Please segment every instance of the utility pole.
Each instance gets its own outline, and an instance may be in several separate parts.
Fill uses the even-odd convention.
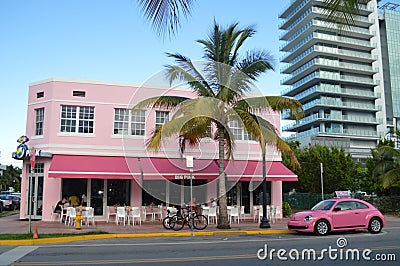
[[[324,189],[323,174],[323,164],[321,161],[320,165],[320,169],[321,185],[321,190],[322,200],[324,200]]]

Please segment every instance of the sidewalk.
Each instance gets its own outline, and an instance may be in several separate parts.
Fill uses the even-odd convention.
[[[190,236],[191,232],[186,225],[183,230],[179,231],[167,230],[163,228],[161,221],[152,221],[142,222],[142,226],[136,225],[116,225],[114,221],[109,223],[103,222],[96,222],[96,226],[82,226],[82,230],[77,230],[71,226],[69,227],[63,223],[55,222],[32,221],[32,231],[37,228],[39,239],[23,240],[0,240],[0,245],[32,245],[58,243],[98,239],[113,238],[159,237],[186,236]],[[237,235],[262,234],[278,234],[295,233],[287,229],[287,218],[282,219],[272,223],[270,229],[260,229],[258,221],[254,222],[252,218],[248,217],[246,221],[240,221],[240,224],[231,224],[231,230],[223,230],[217,229],[215,224],[209,224],[205,230],[202,231],[194,230],[194,236],[202,236],[229,235],[233,234]],[[19,220],[19,214],[6,217],[0,218],[0,234],[22,234],[28,232],[28,221],[23,220]],[[400,217],[390,216],[386,216],[386,227],[400,227]],[[40,238],[40,234],[53,234],[51,233],[64,234],[77,234],[77,236],[53,238]],[[109,234],[86,235],[82,236],[78,234],[91,232],[94,231],[101,231]]]
[[[123,224],[116,225],[115,222],[111,222],[107,223],[103,221],[97,222],[95,226],[92,225],[88,226],[83,225],[81,230],[76,230],[74,227],[65,225],[64,223],[54,222],[32,221],[31,225],[33,230],[36,226],[39,234],[62,233],[81,233],[95,231],[101,231],[113,234],[139,234],[162,233],[176,233],[175,231],[164,229],[161,221],[156,221],[152,222],[150,221],[142,222],[142,225],[135,224],[135,226],[129,225],[124,226]],[[19,220],[19,215],[14,215],[0,218],[0,234],[15,234],[28,233],[28,221],[24,220]],[[252,218],[248,217],[245,221],[240,221],[240,224],[235,223],[231,224],[231,229],[226,231],[237,231],[256,230],[267,231],[272,229],[275,230],[286,230],[287,228],[286,224],[288,219],[286,218],[280,220],[273,223],[271,221],[271,229],[260,229],[258,221],[254,222]],[[221,230],[217,229],[215,224],[209,224],[207,228],[202,232],[213,231],[221,232]],[[189,228],[186,225],[180,232],[190,232]]]

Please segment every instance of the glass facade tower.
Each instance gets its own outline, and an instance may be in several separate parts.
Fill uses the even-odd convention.
[[[388,3],[382,7],[383,11],[379,19],[382,48],[382,62],[384,77],[385,98],[386,120],[388,126],[393,126],[397,122],[396,128],[399,129],[400,123],[400,33],[399,29],[400,23],[400,12],[396,11],[396,8],[399,8],[400,4]]]
[[[377,45],[376,37],[378,33],[374,28],[377,24],[377,5],[376,0],[371,1],[366,5],[361,6],[359,15],[355,17],[355,25],[347,30],[338,30],[341,26],[326,22],[323,18],[323,0],[292,0],[279,16],[282,20],[280,27],[281,32],[280,39],[282,44],[280,49],[283,54],[279,61],[284,65],[280,72],[285,75],[281,82],[285,88],[280,94],[299,100],[303,105],[305,116],[301,120],[293,122],[283,127],[283,131],[293,133],[287,140],[297,140],[304,146],[310,144],[317,144],[342,147],[355,158],[362,160],[370,155],[370,149],[375,147],[380,135],[378,128],[380,122],[377,118],[377,113],[383,111],[377,100],[381,97],[379,90],[379,79],[373,78],[380,70],[375,64],[377,57],[374,51]],[[290,119],[289,113],[282,112],[282,119]]]

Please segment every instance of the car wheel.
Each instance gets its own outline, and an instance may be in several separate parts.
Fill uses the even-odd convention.
[[[315,224],[314,231],[315,234],[318,235],[322,236],[327,235],[330,229],[330,225],[329,224],[326,220],[320,220]]]
[[[368,228],[368,231],[373,234],[376,234],[380,232],[382,228],[382,222],[379,218],[375,217],[370,220]]]

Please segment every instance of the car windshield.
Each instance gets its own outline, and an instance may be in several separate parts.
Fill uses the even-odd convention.
[[[331,209],[331,208],[335,202],[336,201],[325,200],[320,202],[311,209],[314,210],[327,210]]]

